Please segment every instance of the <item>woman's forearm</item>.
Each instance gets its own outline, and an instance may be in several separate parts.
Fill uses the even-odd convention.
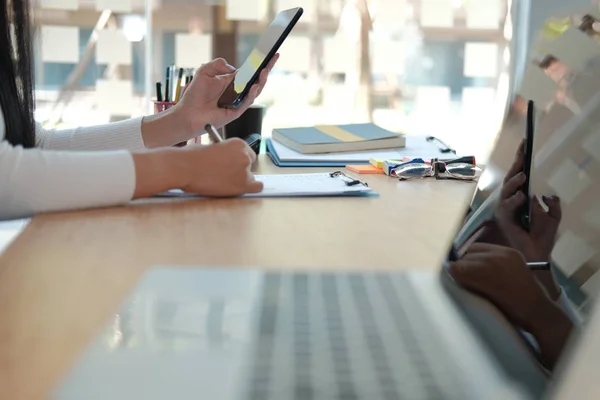
[[[130,153],[123,151],[51,151],[38,148],[25,149],[20,146],[14,147],[5,141],[0,141],[0,220],[27,217],[41,213],[76,210],[120,205],[129,202],[135,189],[135,166]]]
[[[194,137],[198,134],[184,111],[176,106],[161,113],[150,115],[143,118],[142,123],[142,135],[145,146],[150,149],[164,147],[172,146],[178,143],[186,141]]]
[[[175,148],[167,148],[132,154],[134,160],[136,183],[133,197],[134,199],[151,197],[171,189],[183,187],[184,183],[182,177],[180,164],[185,157],[185,153],[179,149]]]

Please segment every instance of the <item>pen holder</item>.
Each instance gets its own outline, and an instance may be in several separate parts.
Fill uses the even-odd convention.
[[[160,113],[167,110],[177,104],[176,102],[169,102],[161,101],[163,102],[155,101],[154,104],[154,112],[155,114]],[[187,142],[180,142],[175,145],[175,147],[183,147],[187,145]]]

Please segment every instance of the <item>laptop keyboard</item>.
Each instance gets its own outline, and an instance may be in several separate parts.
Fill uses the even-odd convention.
[[[439,338],[439,334],[415,295],[412,287],[403,274],[285,274],[269,273],[266,277],[260,308],[260,318],[248,398],[252,400],[279,399],[387,399],[466,399],[464,387]]]

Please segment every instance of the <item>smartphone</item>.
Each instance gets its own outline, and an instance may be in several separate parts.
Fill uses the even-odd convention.
[[[530,178],[533,155],[533,148],[535,125],[535,106],[534,102],[528,100],[526,128],[526,137],[524,161],[522,170],[526,177],[524,184],[522,185],[521,190],[525,196],[525,202],[516,211],[516,216],[517,221],[526,231],[530,231],[531,221],[531,206],[530,183]]]
[[[268,65],[298,21],[303,13],[303,9],[299,7],[279,12],[275,17],[265,33],[261,36],[257,44],[243,64],[237,71],[234,81],[228,87],[221,96],[217,104],[223,108],[236,108],[240,106],[248,94],[252,86],[258,81],[261,71]]]

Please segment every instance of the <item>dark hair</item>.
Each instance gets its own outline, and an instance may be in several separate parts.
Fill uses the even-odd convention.
[[[35,146],[35,124],[33,114],[34,107],[32,55],[32,36],[30,14],[30,0],[0,0],[4,10],[0,14],[0,106],[5,120],[5,139],[14,146],[19,145],[28,148]]]

